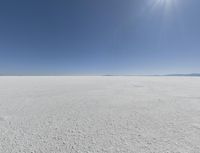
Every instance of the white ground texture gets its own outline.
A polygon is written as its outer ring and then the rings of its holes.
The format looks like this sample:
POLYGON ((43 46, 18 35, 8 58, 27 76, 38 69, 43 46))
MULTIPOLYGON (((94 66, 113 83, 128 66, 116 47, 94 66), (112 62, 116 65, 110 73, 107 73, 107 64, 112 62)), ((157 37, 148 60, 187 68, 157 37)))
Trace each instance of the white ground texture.
POLYGON ((200 78, 180 77, 121 77, 117 76, 105 77, 44 77, 24 77, 0 77, 0 153, 200 153, 200 78))

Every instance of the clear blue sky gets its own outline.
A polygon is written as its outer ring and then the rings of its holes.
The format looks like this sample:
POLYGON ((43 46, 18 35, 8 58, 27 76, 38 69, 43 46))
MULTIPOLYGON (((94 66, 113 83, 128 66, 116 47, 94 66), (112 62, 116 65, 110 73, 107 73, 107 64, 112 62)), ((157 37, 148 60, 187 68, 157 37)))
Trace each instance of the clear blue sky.
POLYGON ((81 74, 85 75, 96 74, 156 74, 179 73, 185 73, 200 72, 200 0, 1 0, 0 5, 0 74, 25 74, 29 75, 33 74, 54 75, 81 74))

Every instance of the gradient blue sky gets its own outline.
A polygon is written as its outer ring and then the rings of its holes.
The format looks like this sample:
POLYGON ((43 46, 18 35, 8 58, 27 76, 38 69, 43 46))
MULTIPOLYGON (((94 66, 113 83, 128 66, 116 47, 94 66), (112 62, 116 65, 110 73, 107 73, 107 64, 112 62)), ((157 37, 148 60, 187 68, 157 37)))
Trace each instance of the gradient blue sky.
POLYGON ((39 74, 46 75, 67 75, 120 74, 156 74, 200 72, 200 0, 1 0, 0 5, 0 74, 20 74, 35 75, 39 74))

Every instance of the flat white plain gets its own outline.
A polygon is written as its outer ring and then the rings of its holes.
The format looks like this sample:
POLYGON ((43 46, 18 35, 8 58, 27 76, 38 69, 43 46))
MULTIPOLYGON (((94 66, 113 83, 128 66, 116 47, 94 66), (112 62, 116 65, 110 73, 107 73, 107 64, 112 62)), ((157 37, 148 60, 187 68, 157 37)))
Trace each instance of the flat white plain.
POLYGON ((112 76, 108 77, 104 76, 66 77, 0 77, 0 153, 100 153, 200 153, 200 78, 190 77, 146 77, 112 76))

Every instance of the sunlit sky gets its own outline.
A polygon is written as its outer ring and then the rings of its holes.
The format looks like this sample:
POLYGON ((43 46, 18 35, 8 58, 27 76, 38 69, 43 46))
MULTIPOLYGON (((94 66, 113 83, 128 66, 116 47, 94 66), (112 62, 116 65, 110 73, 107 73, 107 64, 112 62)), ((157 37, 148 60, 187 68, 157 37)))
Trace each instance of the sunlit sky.
POLYGON ((200 0, 2 0, 0 3, 0 74, 44 75, 81 75, 126 74, 157 74, 180 73, 189 73, 200 72, 200 0))

